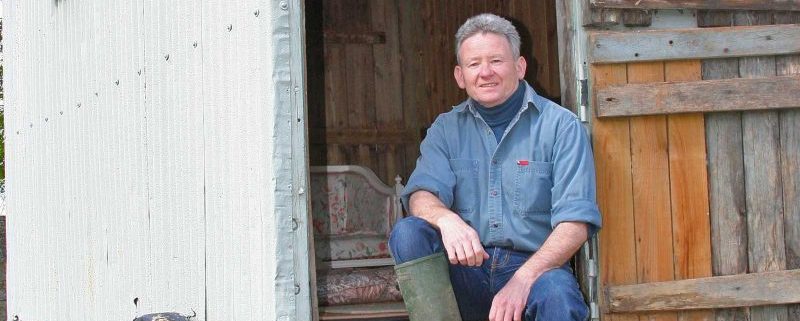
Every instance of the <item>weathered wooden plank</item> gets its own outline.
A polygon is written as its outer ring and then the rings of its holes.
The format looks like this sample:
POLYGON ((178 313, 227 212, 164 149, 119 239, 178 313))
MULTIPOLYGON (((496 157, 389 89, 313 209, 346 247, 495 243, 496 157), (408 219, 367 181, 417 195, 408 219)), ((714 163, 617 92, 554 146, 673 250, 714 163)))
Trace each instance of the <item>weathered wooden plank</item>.
POLYGON ((653 13, 649 10, 622 10, 622 22, 624 26, 629 27, 646 27, 651 25, 652 21, 652 17, 653 13))
MULTIPOLYGON (((630 136, 630 127, 628 118, 604 119, 593 119, 592 135, 597 173, 597 194, 598 204, 603 215, 604 227, 599 233, 600 251, 600 282, 602 286, 629 284, 636 284, 636 247, 634 237, 634 225, 631 169, 630 136)), ((621 64, 612 65, 595 65, 591 67, 591 74, 595 88, 601 88, 614 84, 623 84, 627 82, 626 66, 621 64)), ((603 315, 603 320, 639 320, 636 316, 603 315)))
POLYGON ((593 63, 609 63, 643 61, 693 59, 774 55, 800 53, 800 23, 791 25, 769 26, 725 27, 657 30, 613 32, 597 31, 589 33, 588 60, 593 63))
POLYGON ((325 123, 327 128, 337 128, 346 127, 348 123, 348 114, 347 107, 349 103, 347 97, 346 85, 347 75, 346 73, 344 45, 334 44, 326 44, 324 50, 324 54, 325 60, 324 67, 325 76, 324 80, 325 96, 325 123))
POLYGON ((592 6, 600 8, 626 8, 649 9, 697 9, 720 10, 789 10, 800 11, 800 1, 794 0, 768 0, 764 1, 752 0, 720 0, 716 1, 698 0, 591 0, 592 6))
POLYGON ((349 103, 347 107, 348 113, 348 123, 351 128, 375 128, 375 102, 374 63, 372 46, 360 44, 347 44, 345 47, 345 60, 347 77, 346 82, 347 94, 349 103))
MULTIPOLYGON (((780 111, 781 157, 781 170, 783 185, 784 209, 784 221, 786 256, 786 269, 800 269, 800 162, 797 157, 800 153, 800 131, 797 126, 800 122, 800 109, 780 111)), ((776 74, 781 75, 800 74, 800 55, 791 55, 776 57, 776 74)), ((800 12, 781 12, 774 15, 775 24, 787 24, 800 23, 800 12)), ((793 305, 788 307, 788 321, 800 321, 800 305, 793 305)))
POLYGON ((325 131, 321 129, 316 129, 310 133, 310 142, 315 143, 342 144, 365 144, 369 145, 382 144, 403 144, 408 142, 413 138, 413 133, 407 130, 383 129, 333 129, 325 131))
POLYGON ((574 37, 576 37, 577 28, 580 28, 571 17, 576 2, 570 1, 555 1, 556 9, 557 23, 559 74, 561 75, 560 82, 560 90, 561 102, 564 107, 574 110, 578 110, 577 91, 578 74, 575 67, 581 63, 575 60, 577 59, 574 37))
MULTIPOLYGON (((673 115, 667 116, 669 162, 670 192, 671 200, 675 279, 687 279, 712 276, 711 247, 705 137, 705 127, 703 113, 673 115)), ((701 62, 697 60, 665 62, 665 81, 684 81, 701 79, 701 62)), ((679 313, 679 319, 686 321, 714 319, 714 311, 693 311, 679 313)))
MULTIPOLYGON (((727 112, 706 114, 706 139, 708 159, 709 185, 709 203, 712 231, 712 264, 714 276, 747 273, 747 236, 743 180, 744 170, 742 149, 741 112, 727 112)), ((703 60, 702 73, 703 79, 722 79, 738 77, 738 58, 724 58, 703 60)), ((733 13, 728 11, 700 11, 697 18, 699 27, 733 26, 733 13)), ((717 321, 747 321, 746 308, 716 310, 717 321)))
POLYGON ((800 302, 800 269, 703 278, 643 284, 611 286, 606 289, 605 294, 609 303, 606 308, 611 312, 664 311, 740 307, 770 305, 800 302))
POLYGON ((680 82, 667 82, 648 84, 631 84, 623 86, 606 88, 597 92, 597 112, 600 117, 664 114, 695 112, 711 112, 776 109, 800 107, 800 75, 752 79, 735 79, 680 82))
MULTIPOLYGON (((402 80, 401 78, 402 97, 404 104, 403 114, 404 126, 412 135, 405 147, 398 152, 404 153, 404 158, 407 160, 403 168, 409 171, 414 168, 415 161, 419 154, 419 144, 421 140, 420 130, 423 119, 422 114, 425 89, 422 79, 424 75, 423 70, 423 65, 419 63, 402 63, 401 68, 402 80)), ((404 44, 400 48, 401 61, 407 62, 414 61, 421 61, 424 55, 418 35, 423 34, 420 21, 427 18, 426 13, 420 11, 421 3, 414 1, 398 1, 399 43, 404 44)))
POLYGON ((386 44, 373 46, 374 68, 376 123, 376 128, 380 129, 397 128, 403 128, 403 108, 407 108, 403 105, 401 84, 399 30, 397 14, 397 5, 395 1, 382 0, 371 2, 372 16, 372 25, 374 30, 386 33, 386 44))
MULTIPOLYGON (((674 280, 672 221, 671 208, 667 124, 665 116, 640 116, 630 118, 631 158, 631 167, 633 186, 633 196, 637 267, 637 282, 643 283, 674 280)), ((628 63, 628 83, 664 82, 664 63, 660 62, 628 63)), ((642 316, 652 320, 677 320, 677 313, 654 313, 642 316)))
POLYGON ((356 33, 348 33, 326 30, 323 35, 325 43, 336 44, 367 44, 371 45, 378 44, 385 44, 387 36, 385 32, 379 31, 356 33))
MULTIPOLYGON (((775 271, 785 269, 785 243, 783 225, 783 199, 781 193, 782 186, 780 174, 780 146, 779 119, 777 111, 744 112, 742 119, 746 201, 748 229, 749 272, 775 271)), ((770 77, 776 74, 774 57, 748 57, 739 59, 740 78, 770 77)), ((773 23, 773 14, 768 12, 737 12, 734 16, 734 25, 760 25, 773 23)), ((787 320, 787 310, 785 306, 751 308, 751 321, 772 320, 787 320)))

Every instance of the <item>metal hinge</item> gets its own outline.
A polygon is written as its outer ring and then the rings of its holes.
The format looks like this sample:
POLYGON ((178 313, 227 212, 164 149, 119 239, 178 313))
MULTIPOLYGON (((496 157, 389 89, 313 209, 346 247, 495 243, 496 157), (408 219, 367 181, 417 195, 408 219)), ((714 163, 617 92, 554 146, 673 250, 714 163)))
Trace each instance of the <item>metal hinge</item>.
POLYGON ((588 97, 589 97, 588 90, 588 79, 580 79, 578 83, 578 91, 580 94, 579 102, 580 100, 579 113, 579 117, 582 123, 587 123, 589 118, 588 111, 589 106, 588 97))
POLYGON ((590 320, 595 321, 600 320, 599 305, 599 293, 598 278, 599 274, 597 262, 598 244, 597 236, 595 234, 584 246, 585 259, 588 277, 588 297, 590 312, 590 320))

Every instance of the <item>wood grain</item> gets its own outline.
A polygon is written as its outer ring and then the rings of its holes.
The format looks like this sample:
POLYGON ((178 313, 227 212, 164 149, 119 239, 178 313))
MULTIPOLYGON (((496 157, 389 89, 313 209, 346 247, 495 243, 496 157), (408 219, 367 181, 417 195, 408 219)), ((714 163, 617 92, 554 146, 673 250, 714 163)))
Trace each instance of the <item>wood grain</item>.
MULTIPOLYGON (((634 226, 631 167, 630 138, 630 127, 628 118, 610 119, 594 119, 593 121, 592 135, 597 175, 597 194, 598 204, 603 215, 603 228, 599 233, 600 251, 600 282, 602 287, 611 285, 636 284, 636 247, 634 237, 634 226)), ((595 90, 614 84, 623 84, 627 82, 627 70, 625 65, 615 65, 593 65, 591 71, 595 90)), ((636 315, 614 315, 604 314, 603 320, 628 321, 639 320, 636 315)))
MULTIPOLYGON (((633 196, 637 266, 637 281, 641 283, 674 280, 671 204, 670 199, 667 125, 665 116, 640 116, 630 118, 631 136, 631 167, 633 183, 633 196)), ((660 62, 628 63, 628 83, 664 82, 664 63, 660 62)), ((655 313, 641 316, 650 320, 677 320, 677 313, 655 313)))
MULTIPOLYGON (((745 170, 745 184, 748 230, 749 272, 760 272, 782 270, 786 268, 785 245, 783 223, 783 209, 782 184, 780 174, 780 147, 779 118, 777 112, 748 112, 743 114, 742 124, 743 132, 743 147, 745 170)), ((739 59, 739 70, 741 78, 771 77, 775 75, 775 57, 748 57, 739 59)), ((787 310, 784 305, 774 307, 751 307, 751 321, 772 320, 787 320, 787 310)), ((766 12, 739 12, 734 15, 734 25, 749 25, 772 24, 773 14, 766 12)))
POLYGON ((777 0, 769 0, 765 1, 753 0, 720 0, 716 1, 696 0, 591 0, 591 4, 595 7, 608 8, 627 8, 650 9, 697 9, 720 10, 789 10, 800 11, 800 1, 794 0, 785 1, 777 0))
MULTIPOLYGON (((783 184, 785 241, 786 253, 786 269, 800 269, 800 162, 797 157, 800 153, 800 131, 797 126, 800 122, 800 109, 780 111, 781 173, 783 184)), ((776 75, 800 75, 800 55, 776 56, 776 75)), ((800 12, 779 12, 774 15, 774 24, 793 24, 800 23, 800 12)), ((800 305, 788 306, 788 321, 800 321, 800 305)))
MULTIPOLYGON (((675 276, 678 280, 712 276, 711 247, 705 137, 705 127, 703 113, 672 115, 667 117, 669 161, 670 191, 671 202, 675 276)), ((697 60, 665 62, 665 81, 685 81, 701 79, 701 62, 697 60)), ((679 320, 693 321, 713 320, 715 315, 712 311, 679 312, 679 320)))
POLYGON ((770 305, 800 302, 800 269, 726 276, 722 276, 654 283, 614 286, 608 288, 608 312, 666 311, 681 310, 723 308, 770 305))
MULTIPOLYGON (((727 112, 706 114, 706 139, 708 159, 709 195, 709 204, 712 230, 712 266, 714 275, 726 275, 747 273, 747 236, 746 213, 744 195, 744 166, 743 162, 741 116, 741 112, 727 112)), ((738 58, 723 58, 721 59, 707 59, 702 62, 702 79, 717 79, 738 78, 738 58)), ((698 15, 698 27, 733 26, 733 14, 729 11, 700 11, 698 15)), ((741 309, 727 309, 715 311, 718 321, 747 321, 746 307, 741 309)))
POLYGON ((704 80, 678 82, 665 82, 649 84, 633 84, 611 87, 597 91, 597 114, 602 117, 667 114, 698 112, 714 112, 779 109, 800 107, 800 86, 800 75, 752 79, 704 80))
POLYGON ((642 61, 696 59, 790 54, 800 52, 800 24, 776 26, 749 26, 654 30, 610 32, 606 31, 589 32, 588 60, 593 63, 612 63, 642 61))

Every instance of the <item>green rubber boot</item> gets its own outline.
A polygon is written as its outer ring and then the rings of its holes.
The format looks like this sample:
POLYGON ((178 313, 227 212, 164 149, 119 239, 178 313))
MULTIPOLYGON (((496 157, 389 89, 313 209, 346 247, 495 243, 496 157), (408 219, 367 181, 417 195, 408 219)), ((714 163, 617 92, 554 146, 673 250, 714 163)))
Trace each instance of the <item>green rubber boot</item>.
POLYGON ((397 280, 411 321, 461 321, 460 315, 454 293, 450 282, 448 262, 443 252, 395 265, 397 280))

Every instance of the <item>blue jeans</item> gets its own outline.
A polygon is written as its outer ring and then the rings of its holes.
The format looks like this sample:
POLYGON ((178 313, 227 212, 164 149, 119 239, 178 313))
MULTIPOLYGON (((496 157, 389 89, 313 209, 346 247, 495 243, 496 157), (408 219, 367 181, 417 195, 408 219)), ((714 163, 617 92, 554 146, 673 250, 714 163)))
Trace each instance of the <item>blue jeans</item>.
MULTIPOLYGON (((497 247, 490 247, 485 249, 491 257, 479 267, 472 267, 450 264, 450 278, 463 321, 487 320, 493 298, 505 285, 521 265, 529 258, 531 254, 497 247)), ((563 267, 547 271, 536 280, 527 299, 526 309, 523 315, 525 321, 573 320, 584 321, 588 316, 588 310, 571 269, 567 265, 563 267)), ((428 222, 416 217, 407 217, 398 221, 394 227, 389 240, 389 247, 396 263, 398 264, 444 251, 439 233, 428 222)))

